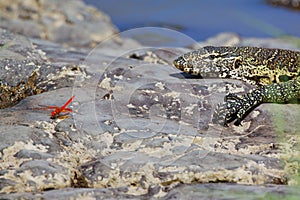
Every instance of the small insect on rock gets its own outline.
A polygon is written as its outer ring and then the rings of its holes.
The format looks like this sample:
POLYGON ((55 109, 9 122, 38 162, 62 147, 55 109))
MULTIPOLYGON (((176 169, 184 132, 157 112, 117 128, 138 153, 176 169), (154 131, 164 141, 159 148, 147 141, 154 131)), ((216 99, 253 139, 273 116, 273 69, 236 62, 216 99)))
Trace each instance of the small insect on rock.
POLYGON ((38 108, 36 109, 49 110, 47 109, 52 110, 50 109, 54 110, 51 112, 51 117, 49 118, 53 119, 62 118, 67 118, 68 116, 67 114, 73 111, 71 108, 67 108, 68 105, 72 102, 75 97, 76 96, 72 96, 64 105, 60 107, 56 106, 45 106, 42 108, 38 108), (66 114, 61 114, 63 113, 68 113, 66 114))

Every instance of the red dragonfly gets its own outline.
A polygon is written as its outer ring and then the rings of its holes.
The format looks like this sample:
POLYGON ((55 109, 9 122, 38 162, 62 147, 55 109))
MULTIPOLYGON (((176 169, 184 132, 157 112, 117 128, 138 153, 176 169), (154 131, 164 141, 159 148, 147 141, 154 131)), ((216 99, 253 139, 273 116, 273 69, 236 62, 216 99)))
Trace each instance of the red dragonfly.
POLYGON ((59 115, 62 113, 68 113, 74 111, 70 108, 67 108, 68 105, 72 102, 75 97, 76 96, 72 96, 64 105, 60 107, 56 106, 45 106, 42 108, 35 108, 38 109, 54 109, 51 113, 51 117, 49 118, 54 119, 61 117, 66 117, 66 115, 59 115))

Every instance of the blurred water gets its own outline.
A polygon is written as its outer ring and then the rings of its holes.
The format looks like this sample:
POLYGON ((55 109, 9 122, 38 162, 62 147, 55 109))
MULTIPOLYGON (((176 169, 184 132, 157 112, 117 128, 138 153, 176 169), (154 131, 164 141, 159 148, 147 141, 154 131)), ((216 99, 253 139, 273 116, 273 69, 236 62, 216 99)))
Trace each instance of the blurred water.
POLYGON ((268 5, 262 0, 183 0, 108 0, 84 0, 85 2, 94 6, 107 13, 112 19, 114 24, 122 31, 134 28, 149 26, 154 26, 170 28, 177 30, 191 37, 196 40, 203 40, 221 32, 234 32, 247 37, 277 37, 285 34, 300 37, 300 12, 272 6, 268 5))

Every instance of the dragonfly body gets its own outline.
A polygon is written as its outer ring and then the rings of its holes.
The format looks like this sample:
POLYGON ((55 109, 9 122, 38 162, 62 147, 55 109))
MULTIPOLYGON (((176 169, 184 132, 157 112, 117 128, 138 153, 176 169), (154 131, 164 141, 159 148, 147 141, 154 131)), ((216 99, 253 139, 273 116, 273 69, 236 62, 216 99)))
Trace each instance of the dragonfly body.
POLYGON ((72 109, 68 108, 66 108, 73 100, 75 97, 76 96, 72 96, 62 107, 55 107, 55 111, 54 109, 51 114, 51 118, 53 119, 57 118, 60 113, 63 112, 72 112, 72 109))
POLYGON ((70 108, 67 108, 68 105, 72 102, 75 97, 76 96, 72 96, 64 105, 60 107, 56 106, 43 106, 40 108, 35 108, 33 109, 46 110, 54 110, 51 113, 51 117, 49 118, 54 119, 55 119, 59 117, 61 117, 61 113, 71 112, 74 111, 70 108))

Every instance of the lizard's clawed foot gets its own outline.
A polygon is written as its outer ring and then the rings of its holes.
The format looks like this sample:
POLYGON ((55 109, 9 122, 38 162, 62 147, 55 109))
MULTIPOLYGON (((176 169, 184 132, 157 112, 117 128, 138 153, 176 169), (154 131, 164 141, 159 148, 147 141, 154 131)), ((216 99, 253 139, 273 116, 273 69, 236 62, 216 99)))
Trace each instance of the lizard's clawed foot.
POLYGON ((228 122, 229 123, 235 120, 234 124, 238 126, 239 124, 240 126, 242 121, 246 116, 246 115, 258 105, 261 103, 260 99, 255 97, 260 94, 256 92, 258 91, 256 90, 253 91, 240 96, 233 94, 229 93, 229 94, 225 96, 225 100, 224 103, 218 104, 213 114, 212 121, 215 124, 219 124, 224 126, 228 126, 228 122))

